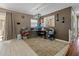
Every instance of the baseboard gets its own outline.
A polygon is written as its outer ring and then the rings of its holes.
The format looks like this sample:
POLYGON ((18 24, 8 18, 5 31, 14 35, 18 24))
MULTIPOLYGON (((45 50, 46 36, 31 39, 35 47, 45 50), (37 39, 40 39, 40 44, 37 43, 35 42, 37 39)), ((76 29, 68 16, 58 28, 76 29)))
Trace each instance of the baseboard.
POLYGON ((69 43, 69 41, 62 40, 58 39, 55 39, 62 42, 69 43))

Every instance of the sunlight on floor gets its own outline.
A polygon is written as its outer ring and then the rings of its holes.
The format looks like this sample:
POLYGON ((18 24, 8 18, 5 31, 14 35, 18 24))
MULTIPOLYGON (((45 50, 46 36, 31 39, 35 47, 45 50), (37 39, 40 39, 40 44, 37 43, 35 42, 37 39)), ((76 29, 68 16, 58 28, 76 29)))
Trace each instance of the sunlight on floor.
POLYGON ((37 54, 32 50, 33 49, 29 47, 28 44, 27 44, 22 40, 18 40, 13 39, 9 40, 0 42, 0 56, 37 56, 37 54))
POLYGON ((2 41, 2 36, 0 36, 0 41, 2 41))

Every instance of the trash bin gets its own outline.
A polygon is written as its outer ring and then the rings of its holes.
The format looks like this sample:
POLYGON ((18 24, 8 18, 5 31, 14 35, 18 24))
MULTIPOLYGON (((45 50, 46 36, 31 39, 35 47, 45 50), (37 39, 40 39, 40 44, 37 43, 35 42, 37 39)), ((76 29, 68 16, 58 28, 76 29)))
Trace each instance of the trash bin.
POLYGON ((21 38, 21 34, 18 34, 17 36, 17 40, 20 40, 21 38))

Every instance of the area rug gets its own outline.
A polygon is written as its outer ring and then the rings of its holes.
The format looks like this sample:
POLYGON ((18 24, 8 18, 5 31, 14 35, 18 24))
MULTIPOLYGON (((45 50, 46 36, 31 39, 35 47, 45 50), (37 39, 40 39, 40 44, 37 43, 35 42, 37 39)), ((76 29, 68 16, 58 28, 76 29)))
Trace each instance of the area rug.
POLYGON ((69 44, 61 41, 55 40, 52 41, 47 39, 39 38, 34 38, 30 39, 32 38, 24 40, 37 54, 37 55, 42 56, 53 56, 61 50, 67 45, 69 44))

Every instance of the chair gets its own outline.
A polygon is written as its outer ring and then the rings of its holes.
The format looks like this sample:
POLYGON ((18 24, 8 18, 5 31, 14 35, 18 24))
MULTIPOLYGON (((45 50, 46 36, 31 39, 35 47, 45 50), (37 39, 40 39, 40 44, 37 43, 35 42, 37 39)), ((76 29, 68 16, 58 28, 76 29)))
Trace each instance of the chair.
POLYGON ((22 40, 24 36, 25 37, 29 38, 30 34, 30 30, 29 32, 28 28, 24 28, 26 29, 21 29, 20 33, 22 37, 22 40))

